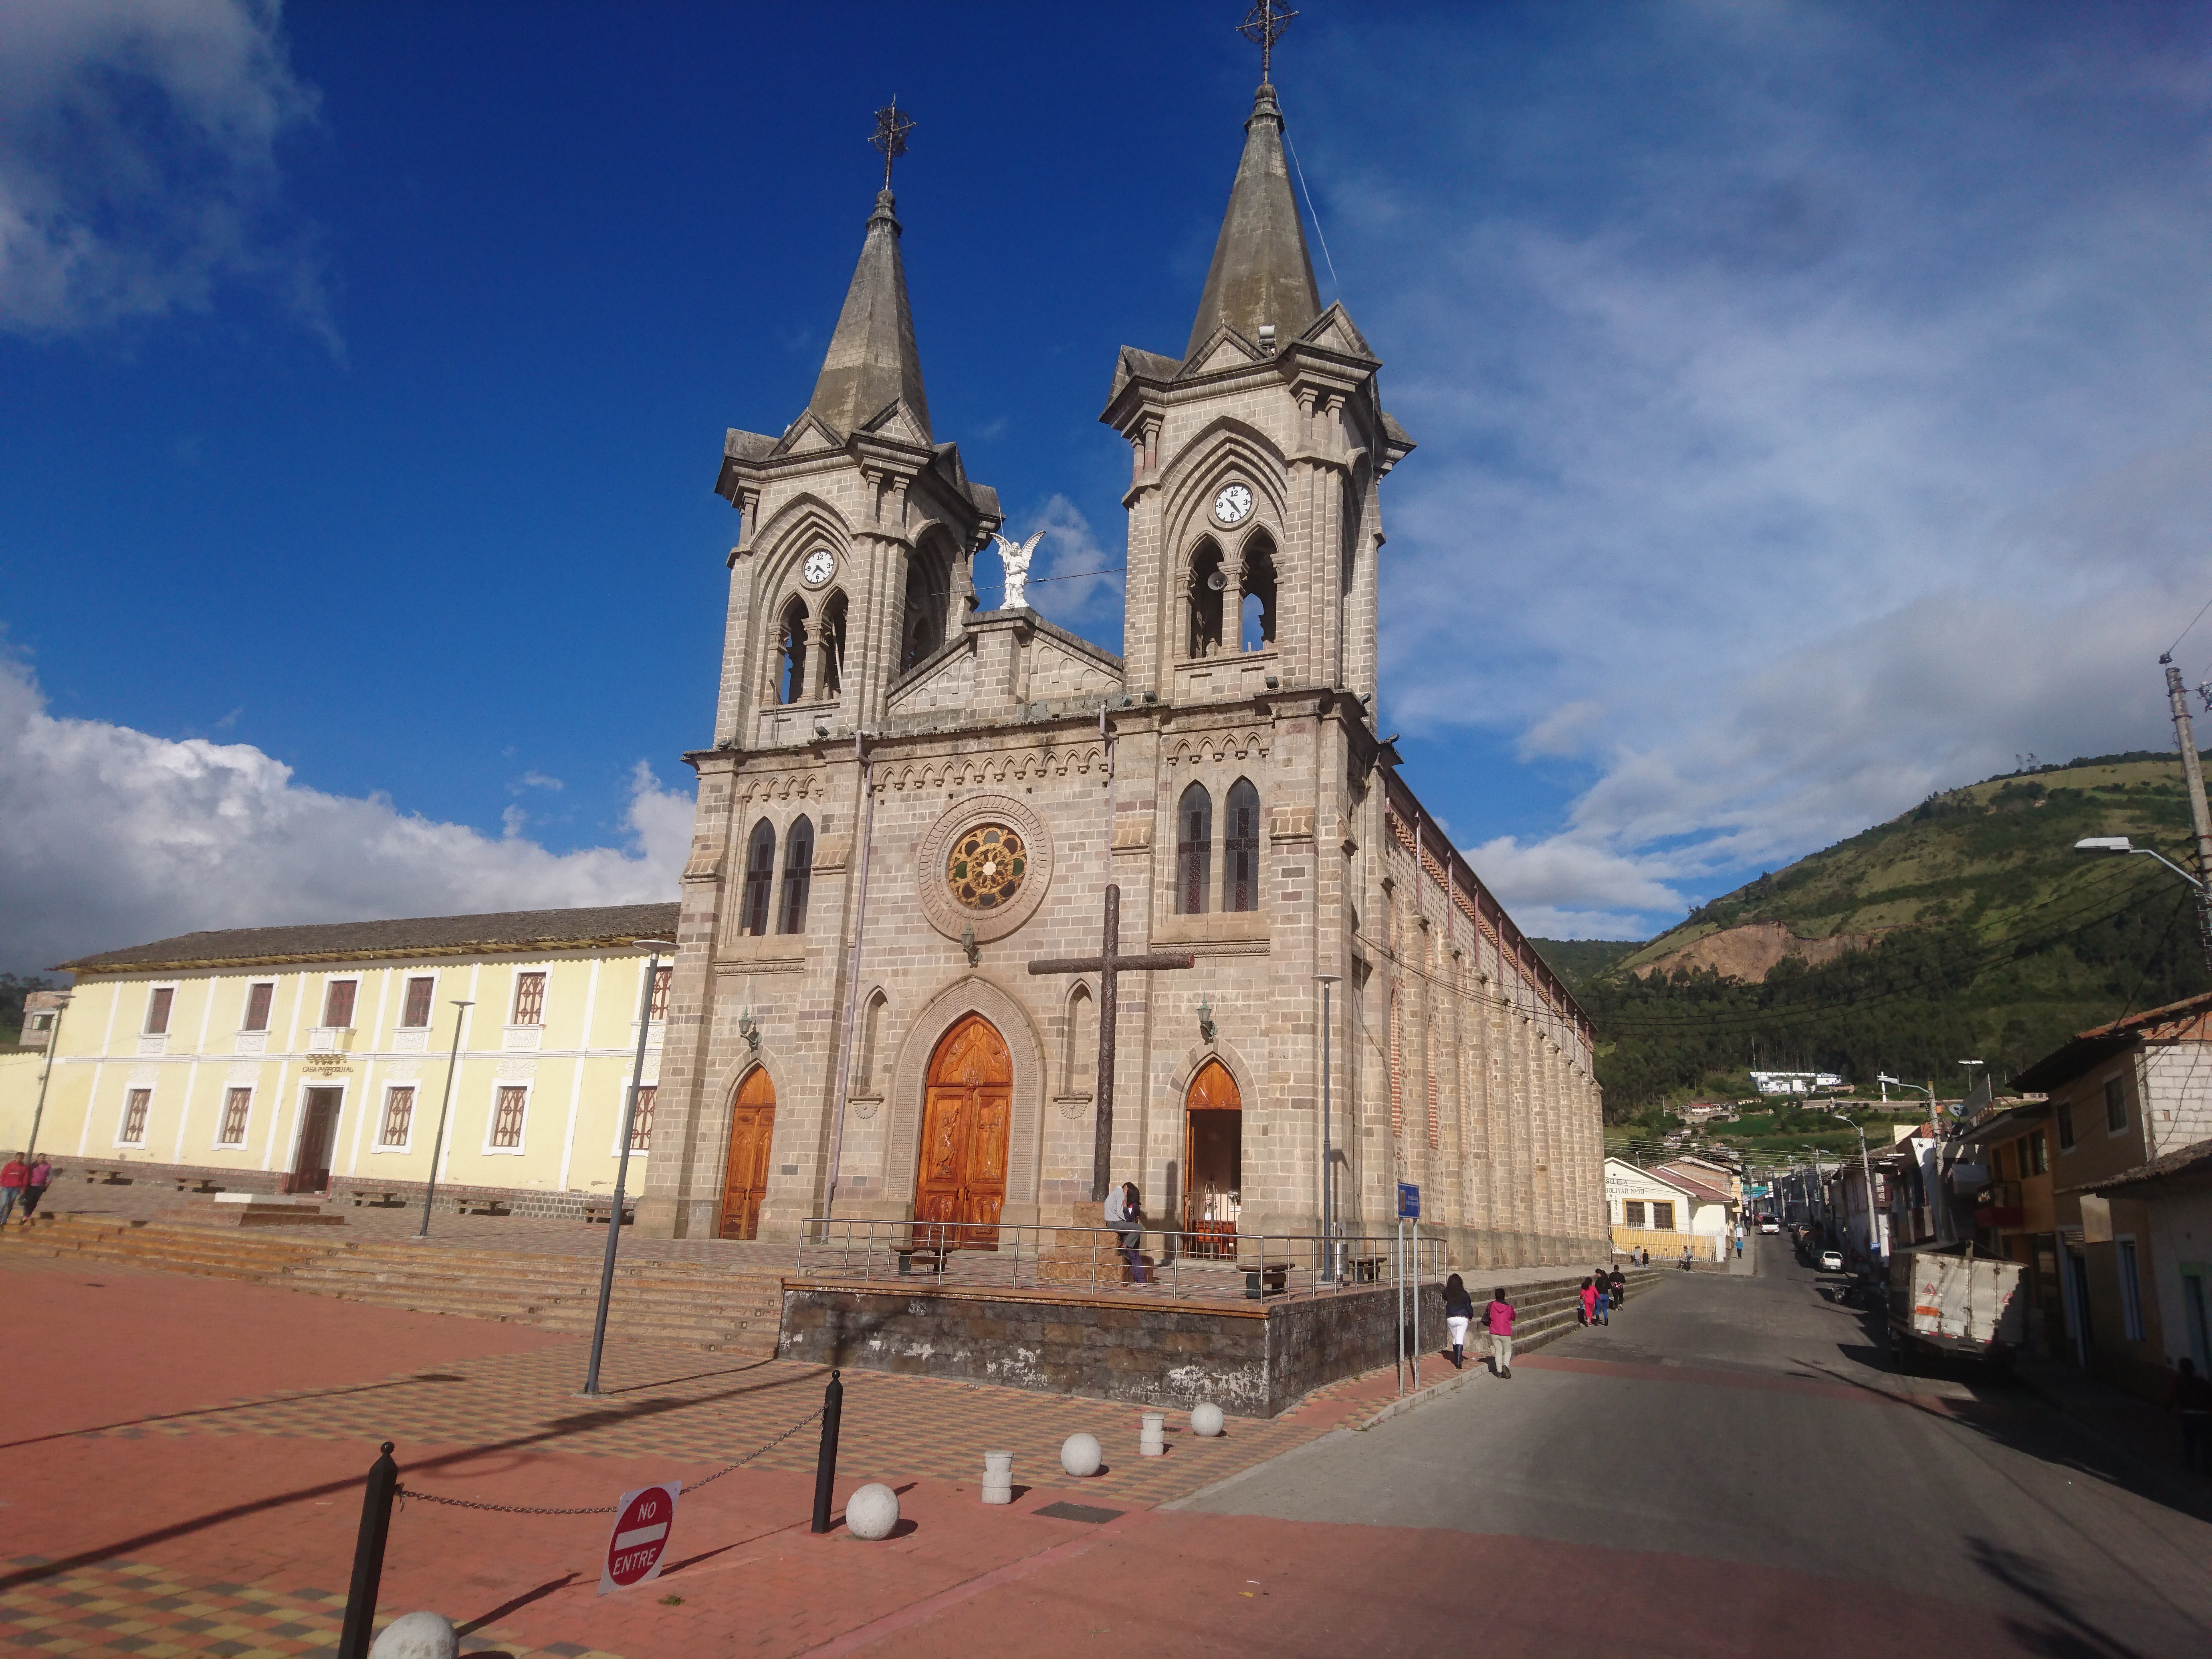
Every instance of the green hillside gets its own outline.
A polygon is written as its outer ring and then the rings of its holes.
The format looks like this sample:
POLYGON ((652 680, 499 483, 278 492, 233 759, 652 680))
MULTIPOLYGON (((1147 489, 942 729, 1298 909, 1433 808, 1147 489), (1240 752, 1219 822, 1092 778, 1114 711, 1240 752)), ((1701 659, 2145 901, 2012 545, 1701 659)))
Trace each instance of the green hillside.
POLYGON ((2187 888, 2149 858, 2075 854, 2071 845, 2082 836, 2124 835, 2188 863, 2189 820, 2178 757, 2138 752, 2036 769, 1932 796, 1915 809, 1700 907, 1680 925, 1575 988, 1597 1028, 1609 1115, 1629 1116, 1694 1094, 1747 1095, 1753 1067, 1831 1069, 1870 1087, 1878 1071, 1951 1086, 1964 1057, 1985 1060, 2002 1079, 2077 1030, 2207 988, 2187 888), (1784 940, 1783 957, 1763 971, 1724 972, 1713 964, 1773 956, 1776 939, 1784 940), (1814 961, 1790 951, 1804 940, 1814 961))
POLYGON ((1635 941, 1589 940, 1559 940, 1532 938, 1528 942, 1534 946, 1544 960, 1568 987, 1578 994, 1585 986, 1626 958, 1645 948, 1635 941))

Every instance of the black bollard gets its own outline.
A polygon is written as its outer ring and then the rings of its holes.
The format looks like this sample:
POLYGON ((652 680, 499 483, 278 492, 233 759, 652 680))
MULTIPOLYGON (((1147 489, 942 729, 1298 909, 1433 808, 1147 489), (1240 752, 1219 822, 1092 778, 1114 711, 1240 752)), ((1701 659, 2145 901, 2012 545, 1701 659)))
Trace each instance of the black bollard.
POLYGON ((842 1392, 840 1373, 835 1370, 826 1388, 811 1528, 813 1534, 823 1534, 830 1530, 832 1499, 837 1456, 842 1392))
POLYGON ((337 1659, 367 1659, 370 1648, 392 1507, 398 1472, 392 1455, 394 1443, 386 1442, 368 1474, 347 1604, 337 1649, 337 1659))

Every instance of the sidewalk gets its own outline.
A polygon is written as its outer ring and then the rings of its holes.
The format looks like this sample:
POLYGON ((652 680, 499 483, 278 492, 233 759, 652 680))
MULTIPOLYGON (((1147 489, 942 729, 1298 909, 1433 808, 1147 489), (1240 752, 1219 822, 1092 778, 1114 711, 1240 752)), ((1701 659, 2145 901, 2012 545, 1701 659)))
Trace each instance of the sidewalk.
POLYGON ((2152 1402, 2097 1378, 2066 1361, 2021 1352, 2014 1359, 2013 1375, 2044 1402, 2075 1422, 2107 1447, 2142 1465, 2144 1476, 2160 1486, 2163 1502, 2203 1519, 2212 1520, 2212 1480, 2182 1468, 2179 1427, 2175 1417, 2152 1402))

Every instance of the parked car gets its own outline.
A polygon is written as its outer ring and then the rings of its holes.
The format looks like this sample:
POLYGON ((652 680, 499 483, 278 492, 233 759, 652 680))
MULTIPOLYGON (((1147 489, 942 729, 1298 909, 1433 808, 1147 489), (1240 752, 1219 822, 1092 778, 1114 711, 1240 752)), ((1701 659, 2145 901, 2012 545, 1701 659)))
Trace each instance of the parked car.
POLYGON ((1781 1231, 1781 1224, 1778 1219, 1771 1216, 1760 1218, 1759 1227, 1759 1232, 1763 1234, 1778 1234, 1781 1231))
POLYGON ((1820 1253, 1818 1261, 1818 1267, 1821 1271, 1841 1272, 1844 1267, 1844 1258, 1838 1250, 1828 1249, 1820 1253))

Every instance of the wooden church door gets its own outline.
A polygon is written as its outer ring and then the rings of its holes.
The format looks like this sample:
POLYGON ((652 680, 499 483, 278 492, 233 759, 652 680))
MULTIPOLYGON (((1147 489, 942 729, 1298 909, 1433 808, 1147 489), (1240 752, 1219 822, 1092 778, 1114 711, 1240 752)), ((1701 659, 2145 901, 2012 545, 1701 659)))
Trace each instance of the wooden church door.
POLYGON ((1187 1092, 1184 1212, 1185 1249, 1193 1256, 1234 1257, 1241 1192, 1242 1100, 1235 1079, 1218 1059, 1208 1059, 1194 1079, 1187 1092))
POLYGON ((743 1080, 733 1107, 720 1231, 721 1238, 747 1240, 757 1237, 758 1214, 768 1177, 775 1105, 774 1085, 763 1067, 756 1066, 743 1080))
POLYGON ((921 1154, 914 1215, 916 1225, 915 1242, 972 1249, 995 1249, 996 1226, 1005 1200, 1012 1099, 1012 1064, 1005 1042, 988 1020, 971 1013, 948 1032, 933 1054, 927 1076, 921 1154))

